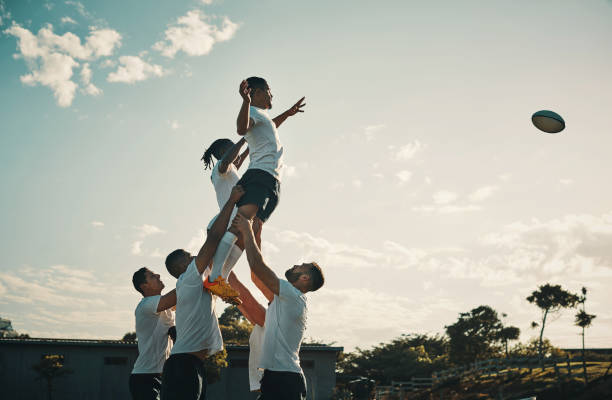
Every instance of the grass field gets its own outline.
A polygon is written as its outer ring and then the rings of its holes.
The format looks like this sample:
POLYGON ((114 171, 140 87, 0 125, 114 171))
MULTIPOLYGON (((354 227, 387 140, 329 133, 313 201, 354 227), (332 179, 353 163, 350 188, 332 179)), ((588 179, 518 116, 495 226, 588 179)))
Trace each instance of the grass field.
POLYGON ((571 375, 568 374, 568 363, 559 363, 556 368, 550 367, 543 370, 537 368, 504 370, 488 375, 469 375, 459 379, 450 380, 437 387, 416 392, 393 393, 381 396, 376 400, 484 400, 488 399, 497 400, 512 400, 537 396, 538 400, 566 399, 577 400, 599 400, 612 399, 612 362, 587 362, 588 385, 584 385, 582 362, 570 363, 571 375))

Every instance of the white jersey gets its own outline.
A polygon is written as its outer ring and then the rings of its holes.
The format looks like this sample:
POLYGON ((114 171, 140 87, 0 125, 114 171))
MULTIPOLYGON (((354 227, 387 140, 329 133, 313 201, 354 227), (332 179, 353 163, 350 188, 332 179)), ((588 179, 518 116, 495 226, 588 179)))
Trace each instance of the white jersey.
POLYGON ((140 301, 135 310, 136 330, 136 334, 138 341, 138 355, 131 374, 144 374, 161 373, 163 368, 164 363, 169 356, 172 346, 172 342, 168 334, 168 329, 174 325, 174 313, 169 309, 157 313, 157 309, 161 296, 159 295, 145 297, 140 301))
POLYGON ((259 368, 275 371, 283 371, 299 373, 303 373, 299 361, 299 351, 306 327, 307 311, 306 296, 286 280, 279 279, 279 294, 275 296, 266 312, 264 344, 259 368))
POLYGON ((265 110, 250 105, 250 119, 253 119, 254 124, 244 137, 248 144, 249 150, 250 161, 248 169, 260 169, 269 173, 280 181, 280 173, 282 166, 283 148, 280 142, 276 125, 265 110))
POLYGON ((260 381, 263 375, 263 371, 259 368, 263 347, 263 343, 265 331, 264 327, 255 324, 249 338, 249 357, 248 362, 249 380, 250 390, 255 391, 260 389, 260 381))
POLYGON ((222 162, 217 162, 213 168, 211 174, 211 180, 214 187, 219 208, 222 209, 229 199, 233 188, 239 180, 239 176, 236 168, 234 164, 230 163, 228 168, 224 174, 219 173, 219 168, 222 162))
POLYGON ((177 302, 176 307, 176 321, 177 339, 170 354, 189 353, 207 349, 210 356, 223 349, 222 338, 214 308, 214 300, 210 292, 203 289, 203 278, 195 265, 195 256, 185 272, 180 275, 176 285, 177 302))

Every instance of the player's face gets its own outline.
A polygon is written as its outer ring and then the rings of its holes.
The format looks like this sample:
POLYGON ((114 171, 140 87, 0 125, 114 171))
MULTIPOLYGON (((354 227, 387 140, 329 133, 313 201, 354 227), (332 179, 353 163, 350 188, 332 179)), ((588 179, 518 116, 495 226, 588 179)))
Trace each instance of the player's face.
POLYGON ((263 105, 266 109, 271 109, 272 107, 272 100, 273 96, 271 92, 271 89, 269 87, 266 89, 257 89, 255 94, 259 97, 258 102, 263 105))
POLYGON ((150 289, 155 290, 162 290, 165 286, 163 282, 161 281, 160 276, 159 274, 156 274, 151 271, 147 270, 145 274, 146 279, 146 283, 150 289))
POLYGON ((301 275, 309 273, 308 272, 309 265, 307 264, 302 264, 300 265, 295 265, 291 268, 289 269, 285 272, 285 276, 290 283, 294 283, 295 282, 299 279, 301 275))

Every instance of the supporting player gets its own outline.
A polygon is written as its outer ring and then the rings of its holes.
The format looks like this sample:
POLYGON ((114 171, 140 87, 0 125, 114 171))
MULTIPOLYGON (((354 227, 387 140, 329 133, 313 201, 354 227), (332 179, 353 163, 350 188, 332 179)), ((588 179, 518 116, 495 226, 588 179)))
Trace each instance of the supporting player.
POLYGON ((172 344, 168 332, 174 325, 174 314, 171 309, 176 303, 176 290, 172 290, 163 296, 161 294, 165 284, 160 280, 160 275, 154 273, 144 266, 133 274, 132 282, 134 287, 143 297, 135 309, 136 334, 138 341, 138 355, 129 380, 129 388, 133 400, 159 400, 161 388, 161 376, 164 363, 170 354, 172 344))
POLYGON ((238 213, 233 221, 232 226, 240 231, 244 239, 248 262, 252 271, 275 296, 266 313, 264 342, 260 366, 264 371, 261 383, 261 400, 281 399, 286 400, 297 399, 301 400, 306 398, 306 382, 299 361, 299 350, 306 327, 307 311, 307 300, 304 293, 318 290, 324 284, 324 277, 320 267, 314 262, 293 266, 284 273, 287 280, 279 279, 273 271, 266 264, 256 244, 250 220, 238 213))
POLYGON ((161 400, 195 400, 204 399, 206 395, 206 381, 204 360, 222 349, 223 345, 214 306, 213 298, 210 292, 202 289, 202 276, 210 262, 228 225, 230 216, 236 203, 244 193, 243 187, 235 186, 227 202, 209 231, 205 242, 197 256, 191 256, 187 251, 180 249, 173 251, 166 259, 166 268, 171 275, 178 279, 176 286, 177 305, 176 318, 177 339, 170 356, 163 367, 161 400))

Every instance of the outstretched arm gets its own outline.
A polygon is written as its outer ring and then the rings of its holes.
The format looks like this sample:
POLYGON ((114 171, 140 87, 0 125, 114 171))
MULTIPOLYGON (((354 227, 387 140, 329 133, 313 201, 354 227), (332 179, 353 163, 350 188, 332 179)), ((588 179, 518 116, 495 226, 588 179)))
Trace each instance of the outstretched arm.
POLYGON ((230 197, 213 224, 210 230, 208 231, 206 240, 196 257, 196 265, 200 274, 204 272, 216 251, 218 244, 225 232, 227 228, 231 214, 236 203, 240 199, 244 193, 244 189, 240 185, 236 185, 232 190, 230 197))
POLYGON ((264 326, 265 320, 266 309, 255 299, 251 293, 239 280, 232 270, 228 278, 228 281, 232 287, 239 291, 242 304, 238 306, 239 309, 243 314, 252 324, 256 324, 260 326, 264 326))
POLYGON ((277 295, 279 294, 279 280, 275 273, 266 265, 259 249, 256 243, 250 220, 238 213, 232 222, 232 226, 239 230, 243 236, 247 258, 250 268, 266 287, 273 293, 277 295))
POLYGON ((242 136, 246 134, 253 124, 253 122, 250 116, 250 105, 251 101, 250 94, 251 91, 246 80, 243 80, 240 85, 239 92, 243 100, 243 101, 237 120, 237 133, 242 136))
POLYGON ((162 295, 158 304, 157 308, 157 312, 160 312, 173 307, 176 305, 176 289, 174 289, 164 295, 162 295))
POLYGON ((301 108, 305 106, 306 104, 302 102, 306 99, 303 96, 299 101, 286 111, 274 118, 273 119, 274 122, 277 128, 289 117, 294 115, 300 112, 304 112, 301 108))
POLYGON ((234 162, 239 155, 240 150, 246 141, 243 137, 237 143, 233 145, 223 157, 220 164, 219 168, 219 172, 222 174, 226 173, 228 169, 230 164, 234 162))

